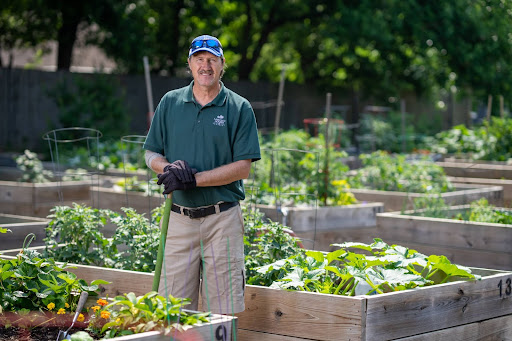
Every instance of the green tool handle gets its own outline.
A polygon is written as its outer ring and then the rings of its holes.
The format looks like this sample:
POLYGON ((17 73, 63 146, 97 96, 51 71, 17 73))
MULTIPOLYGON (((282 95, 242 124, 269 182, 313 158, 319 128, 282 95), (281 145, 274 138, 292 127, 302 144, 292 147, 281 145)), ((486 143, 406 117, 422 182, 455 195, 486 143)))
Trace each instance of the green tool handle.
POLYGON ((160 241, 158 250, 157 259, 155 270, 153 283, 152 290, 154 291, 158 291, 161 274, 165 246, 167 234, 170 215, 171 208, 172 204, 172 192, 166 198, 161 229, 160 241))

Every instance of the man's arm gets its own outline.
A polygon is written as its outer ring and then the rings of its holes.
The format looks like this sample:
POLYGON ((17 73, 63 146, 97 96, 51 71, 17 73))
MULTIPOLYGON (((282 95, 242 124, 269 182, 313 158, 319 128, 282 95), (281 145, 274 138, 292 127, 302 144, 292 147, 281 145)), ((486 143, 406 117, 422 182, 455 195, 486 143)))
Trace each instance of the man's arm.
POLYGON ((206 171, 200 172, 195 174, 196 183, 198 187, 219 186, 229 184, 235 181, 248 178, 250 173, 252 159, 246 160, 241 160, 206 171))
MULTIPOLYGON (((219 186, 228 184, 238 180, 249 178, 252 160, 248 159, 249 160, 241 160, 210 170, 201 172, 195 174, 196 183, 198 187, 219 186)), ((165 157, 160 154, 149 151, 146 151, 146 163, 152 170, 159 174, 164 173, 164 167, 170 164, 165 157)))

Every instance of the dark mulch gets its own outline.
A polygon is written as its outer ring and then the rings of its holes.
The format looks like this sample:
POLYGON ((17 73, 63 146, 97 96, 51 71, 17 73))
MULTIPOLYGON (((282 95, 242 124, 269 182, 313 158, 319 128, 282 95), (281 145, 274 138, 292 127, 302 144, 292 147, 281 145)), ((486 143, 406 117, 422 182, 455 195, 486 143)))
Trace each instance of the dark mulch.
MULTIPOLYGON (((66 331, 67 329, 61 329, 57 327, 37 327, 30 329, 31 330, 18 327, 11 327, 7 328, 3 327, 0 327, 0 340, 3 341, 56 341, 60 330, 66 331)), ((70 330, 70 334, 84 329, 80 328, 73 328, 70 330)))

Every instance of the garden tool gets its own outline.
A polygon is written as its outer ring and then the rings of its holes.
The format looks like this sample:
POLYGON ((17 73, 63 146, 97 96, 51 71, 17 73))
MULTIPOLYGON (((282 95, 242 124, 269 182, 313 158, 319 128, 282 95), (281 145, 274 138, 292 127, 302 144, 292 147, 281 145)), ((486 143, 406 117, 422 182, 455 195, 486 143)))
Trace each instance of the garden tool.
POLYGON ((163 216, 162 220, 160 240, 157 256, 157 260, 155 270, 153 283, 152 290, 154 291, 158 291, 161 274, 165 246, 167 234, 170 215, 171 208, 172 204, 172 192, 166 198, 163 216))
POLYGON ((68 334, 71 329, 74 325, 75 321, 76 322, 79 315, 83 308, 88 297, 88 292, 86 291, 82 291, 78 302, 76 311, 72 321, 72 323, 69 328, 65 331, 59 330, 59 335, 58 333, 57 341, 66 340, 71 340, 71 335, 68 334))

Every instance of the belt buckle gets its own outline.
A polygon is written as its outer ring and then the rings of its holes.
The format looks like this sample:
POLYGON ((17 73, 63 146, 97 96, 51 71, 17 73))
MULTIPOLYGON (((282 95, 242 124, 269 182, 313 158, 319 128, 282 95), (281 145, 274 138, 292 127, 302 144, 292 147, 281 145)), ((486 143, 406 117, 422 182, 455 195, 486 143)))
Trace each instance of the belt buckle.
POLYGON ((202 215, 204 208, 201 208, 197 209, 189 209, 188 211, 188 215, 190 219, 200 218, 204 216, 205 215, 202 215))

